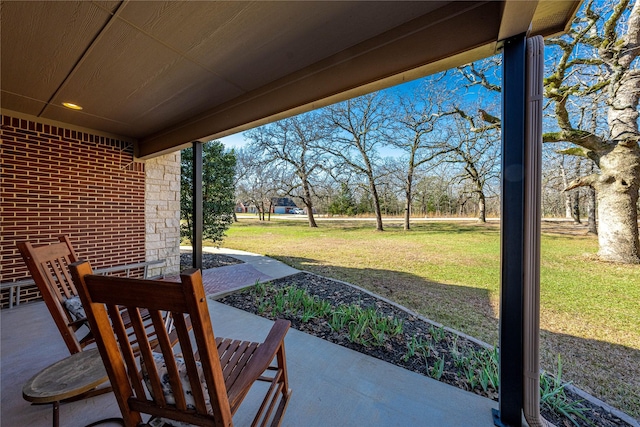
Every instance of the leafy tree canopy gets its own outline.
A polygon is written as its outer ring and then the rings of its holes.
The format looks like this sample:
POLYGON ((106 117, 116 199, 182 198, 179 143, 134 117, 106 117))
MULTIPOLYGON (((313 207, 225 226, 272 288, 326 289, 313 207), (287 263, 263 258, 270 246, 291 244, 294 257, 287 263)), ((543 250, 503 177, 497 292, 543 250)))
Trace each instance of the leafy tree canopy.
MULTIPOLYGON (((225 152, 224 145, 218 141, 214 141, 203 144, 203 239, 211 239, 215 245, 221 243, 228 228, 233 220, 233 213, 235 206, 235 191, 234 178, 236 162, 236 157, 233 151, 225 152)), ((192 216, 193 204, 192 196, 193 180, 193 148, 182 150, 181 165, 181 237, 191 239, 193 231, 193 220, 192 216)))

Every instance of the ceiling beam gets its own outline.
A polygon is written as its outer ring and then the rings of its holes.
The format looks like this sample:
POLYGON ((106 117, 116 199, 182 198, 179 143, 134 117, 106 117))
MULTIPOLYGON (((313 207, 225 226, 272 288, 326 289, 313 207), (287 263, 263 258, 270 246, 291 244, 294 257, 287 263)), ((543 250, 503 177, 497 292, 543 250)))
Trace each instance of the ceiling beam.
POLYGON ((186 147, 192 140, 205 140, 230 134, 302 112, 322 107, 364 93, 363 88, 370 92, 401 83, 397 76, 402 74, 416 78, 447 68, 427 67, 445 60, 448 67, 470 62, 488 54, 487 48, 493 49, 500 24, 499 2, 470 3, 454 2, 430 14, 416 19, 277 81, 259 90, 252 92, 142 140, 137 147, 137 156, 145 158, 186 147), (474 44, 470 45, 466 34, 471 32, 476 35, 474 44), (451 57, 463 62, 452 63, 451 57), (411 73, 418 68, 423 74, 411 73))
POLYGON ((504 5, 500 29, 498 35, 498 40, 505 40, 520 34, 526 33, 530 30, 530 26, 538 4, 538 1, 519 1, 517 2, 505 2, 504 5))

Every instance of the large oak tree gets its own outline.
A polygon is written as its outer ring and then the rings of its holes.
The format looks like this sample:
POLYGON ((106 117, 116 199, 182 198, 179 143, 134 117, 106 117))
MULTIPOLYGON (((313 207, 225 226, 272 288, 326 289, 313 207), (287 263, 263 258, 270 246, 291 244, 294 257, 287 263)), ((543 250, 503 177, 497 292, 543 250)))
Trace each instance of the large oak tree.
POLYGON ((640 3, 623 0, 599 5, 590 0, 576 18, 569 33, 564 36, 547 41, 548 47, 557 59, 552 65, 551 73, 545 80, 545 94, 552 102, 559 131, 543 134, 543 141, 549 143, 569 142, 573 145, 561 152, 591 159, 600 169, 595 173, 580 177, 569 183, 566 190, 587 186, 597 190, 599 255, 604 260, 626 263, 640 263, 640 247, 638 231, 638 201, 640 185, 640 156, 638 120, 638 105, 640 90, 640 72, 637 66, 637 57, 640 52, 640 3), (575 106, 588 101, 597 92, 605 99, 606 123, 605 132, 598 133, 588 126, 580 126, 575 106))

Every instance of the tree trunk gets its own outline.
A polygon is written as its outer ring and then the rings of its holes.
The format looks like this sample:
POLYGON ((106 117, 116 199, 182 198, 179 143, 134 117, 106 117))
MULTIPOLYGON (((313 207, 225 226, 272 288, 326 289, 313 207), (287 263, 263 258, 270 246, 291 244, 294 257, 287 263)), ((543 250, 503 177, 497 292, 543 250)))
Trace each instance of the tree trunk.
POLYGON ((595 184, 597 199, 599 224, 598 235, 600 249, 598 254, 602 259, 607 261, 636 264, 640 263, 640 250, 638 224, 638 192, 640 188, 640 149, 634 140, 633 144, 618 143, 612 151, 601 157, 600 162, 601 174, 595 184))
MULTIPOLYGON (((565 192, 564 197, 565 214, 565 218, 572 218, 572 210, 571 195, 569 192, 565 192)), ((568 187, 569 183, 564 165, 564 157, 560 167, 562 180, 564 189, 568 187)))
MULTIPOLYGON (((588 233, 591 234, 597 235, 596 214, 596 192, 594 188, 590 186, 587 190, 588 206, 588 233)), ((594 163, 590 161, 590 165, 589 169, 591 174, 595 173, 594 172, 594 163)))
POLYGON ((307 209, 308 220, 309 222, 309 227, 313 228, 317 228, 318 226, 315 220, 313 213, 313 207, 309 205, 306 205, 307 209))
POLYGON ((383 227, 382 216, 380 206, 379 198, 375 184, 372 175, 369 178, 370 187, 372 194, 375 214, 376 216, 376 231, 384 231, 383 227))
POLYGON ((411 208, 410 195, 407 195, 407 198, 405 203, 404 214, 404 230, 410 230, 410 226, 411 208))
POLYGON ((405 192, 406 199, 405 203, 404 222, 404 230, 410 230, 410 225, 412 194, 412 186, 413 172, 411 168, 407 174, 407 178, 405 192))
POLYGON ((478 219, 479 222, 486 223, 486 201, 485 196, 483 192, 479 192, 478 195, 479 195, 478 210, 479 210, 478 219))
POLYGON ((587 193, 588 201, 588 233, 596 235, 598 234, 597 230, 596 219, 596 193, 593 188, 589 188, 587 193))
POLYGON ((303 201, 307 209, 308 220, 309 222, 309 227, 314 228, 318 227, 314 217, 313 210, 313 205, 311 197, 311 193, 308 182, 305 179, 303 182, 303 189, 305 196, 303 201))
POLYGON ((580 199, 580 194, 578 189, 577 189, 573 191, 572 198, 572 217, 575 225, 576 224, 581 224, 580 215, 580 209, 579 205, 580 199))
POLYGON ((573 218, 572 217, 571 194, 567 192, 564 196, 565 200, 564 199, 565 213, 565 218, 570 219, 568 218, 573 218))
MULTIPOLYGON (((601 174, 596 187, 598 202, 599 225, 598 236, 600 245, 599 256, 608 261, 639 264, 640 260, 640 246, 638 226, 638 201, 640 186, 640 147, 638 143, 638 99, 640 91, 637 70, 632 70, 620 75, 617 83, 609 87, 610 97, 608 101, 607 120, 611 137, 612 149, 602 152, 599 163, 601 174)), ((640 3, 636 2, 629 19, 628 34, 633 42, 628 45, 629 53, 619 60, 620 65, 632 66, 630 62, 637 57, 637 44, 640 31, 640 3)))
MULTIPOLYGON (((577 188, 572 195, 572 211, 571 211, 574 224, 581 224, 580 215, 580 209, 579 205, 580 199, 580 192, 577 188)), ((580 157, 576 157, 575 162, 575 176, 581 176, 581 171, 582 160, 580 157)))

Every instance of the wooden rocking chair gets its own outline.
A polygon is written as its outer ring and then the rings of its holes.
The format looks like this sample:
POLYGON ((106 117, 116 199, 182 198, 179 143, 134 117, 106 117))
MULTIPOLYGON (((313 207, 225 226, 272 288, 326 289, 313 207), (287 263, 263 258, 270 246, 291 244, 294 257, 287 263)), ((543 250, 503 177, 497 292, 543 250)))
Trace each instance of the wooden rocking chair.
POLYGON ((284 338, 291 323, 284 320, 277 320, 262 344, 214 337, 200 270, 191 270, 181 275, 181 283, 91 275, 91 268, 86 261, 70 264, 70 269, 86 308, 87 316, 121 411, 126 426, 137 426, 142 424, 141 413, 152 415, 149 425, 155 426, 174 425, 178 422, 201 426, 233 426, 232 417, 256 381, 265 381, 262 390, 265 396, 251 425, 280 425, 291 394, 288 384, 284 345, 284 338), (126 335, 121 307, 126 307, 138 340, 140 355, 136 358, 126 335), (157 333, 157 347, 148 342, 139 313, 144 310, 149 312, 157 333), (174 346, 164 328, 161 312, 171 311, 179 343, 174 346), (192 329, 190 334, 186 320, 191 319, 192 329))
MULTIPOLYGON (((73 282, 68 269, 68 265, 79 260, 72 246, 68 236, 59 236, 60 242, 46 245, 35 246, 28 242, 18 242, 17 246, 65 343, 71 354, 79 352, 86 346, 94 342, 93 336, 85 317, 84 309, 79 298, 77 290, 73 282), (84 336, 79 338, 78 334, 84 332, 84 336)), ((167 315, 166 322, 166 327, 171 329, 171 319, 167 315)), ((125 325, 129 327, 130 321, 125 318, 125 325)), ((133 336, 133 330, 129 328, 129 334, 133 336)), ((148 316, 145 317, 149 323, 148 316)))

